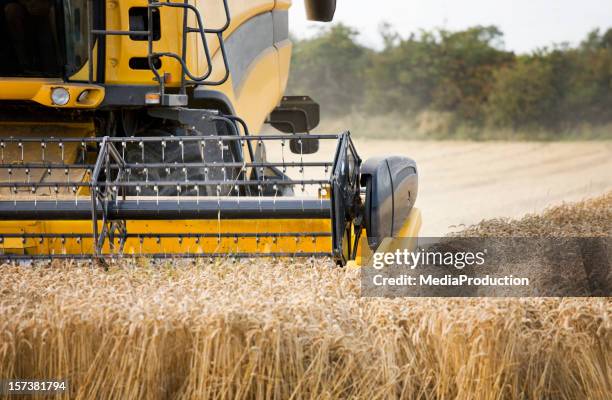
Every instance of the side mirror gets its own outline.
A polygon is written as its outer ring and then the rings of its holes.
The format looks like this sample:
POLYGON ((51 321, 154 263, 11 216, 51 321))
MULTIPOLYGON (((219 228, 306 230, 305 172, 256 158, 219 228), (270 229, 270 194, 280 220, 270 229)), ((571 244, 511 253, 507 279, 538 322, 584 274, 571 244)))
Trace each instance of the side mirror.
POLYGON ((305 4, 307 16, 308 19, 312 21, 325 22, 330 22, 333 20, 336 8, 336 0, 305 0, 305 4))
MULTIPOLYGON (((308 96, 285 96, 278 107, 271 112, 268 121, 275 129, 288 134, 307 133, 316 128, 320 121, 320 106, 308 96)), ((295 154, 313 154, 319 151, 319 139, 290 139, 290 150, 295 154)))
POLYGON ((305 133, 309 132, 317 127, 320 121, 320 106, 308 96, 285 96, 278 107, 273 110, 269 117, 270 124, 276 129, 285 133, 305 133))

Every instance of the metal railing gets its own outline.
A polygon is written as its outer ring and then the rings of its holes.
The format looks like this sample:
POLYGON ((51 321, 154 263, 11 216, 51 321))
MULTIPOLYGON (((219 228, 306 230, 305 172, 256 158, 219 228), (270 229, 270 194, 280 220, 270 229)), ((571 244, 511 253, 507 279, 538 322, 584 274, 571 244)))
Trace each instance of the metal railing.
MULTIPOLYGON (((231 21, 228 0, 215 0, 222 2, 225 18, 224 24, 219 28, 215 29, 206 27, 200 10, 186 0, 174 2, 172 0, 162 1, 149 0, 147 6, 148 30, 140 31, 129 30, 125 31, 118 30, 94 29, 93 9, 93 0, 90 0, 90 29, 88 38, 89 50, 89 83, 94 83, 94 74, 93 51, 95 41, 108 36, 147 36, 148 52, 147 57, 149 67, 159 85, 159 93, 164 96, 166 82, 155 61, 164 57, 175 59, 181 66, 181 82, 180 93, 185 94, 187 85, 195 85, 217 86, 226 82, 230 74, 223 34, 230 27, 231 21), (181 54, 173 52, 155 52, 154 47, 154 9, 160 12, 164 8, 179 8, 183 10, 182 33, 182 45, 181 54), (188 38, 189 34, 197 34, 203 46, 206 68, 203 74, 199 75, 193 73, 187 64, 188 38), (207 34, 214 35, 218 41, 224 68, 224 73, 221 79, 214 81, 209 80, 213 72, 213 58, 208 41, 207 34), (191 27, 188 22, 190 12, 194 15, 198 27, 191 27)), ((98 60, 98 64, 104 66, 106 60, 98 60)))

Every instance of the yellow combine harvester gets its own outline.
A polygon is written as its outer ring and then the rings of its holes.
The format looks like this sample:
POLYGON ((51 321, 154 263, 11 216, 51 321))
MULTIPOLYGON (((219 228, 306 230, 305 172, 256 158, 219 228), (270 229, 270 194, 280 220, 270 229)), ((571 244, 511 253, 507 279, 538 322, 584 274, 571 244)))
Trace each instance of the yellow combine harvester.
MULTIPOLYGON (((291 56, 288 23, 289 0, 0 0, 0 181, 0 258, 108 258, 125 256, 178 257, 331 256, 341 265, 353 260, 388 236, 415 236, 421 220, 413 206, 417 192, 417 171, 413 161, 400 157, 374 159, 362 163, 348 133, 329 135, 308 134, 319 122, 319 106, 306 96, 284 97, 291 56), (265 122, 279 130, 278 134, 259 134, 265 122), (328 159, 313 155, 320 150, 331 149, 328 159)), ((309 19, 330 22, 335 11, 335 0, 305 0, 309 19)))

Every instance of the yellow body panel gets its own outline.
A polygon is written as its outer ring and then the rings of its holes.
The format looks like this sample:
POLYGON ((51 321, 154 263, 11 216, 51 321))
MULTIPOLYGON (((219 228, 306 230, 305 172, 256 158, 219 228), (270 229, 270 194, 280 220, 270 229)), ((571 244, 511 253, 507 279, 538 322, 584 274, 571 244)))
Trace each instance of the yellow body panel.
MULTIPOLYGON (((200 239, 199 243, 195 238, 146 238, 141 241, 137 238, 128 239, 124 248, 124 254, 130 255, 151 254, 180 254, 185 253, 204 254, 226 254, 255 253, 260 254, 283 253, 331 253, 331 237, 273 238, 268 237, 252 238, 213 237, 200 239)), ((93 254, 92 223, 85 221, 37 221, 31 222, 1 221, 0 229, 3 234, 40 234, 49 233, 69 235, 83 235, 78 238, 71 237, 52 239, 31 239, 7 238, 0 245, 0 250, 7 254, 47 255, 76 254, 93 254)), ((226 233, 260 233, 331 232, 330 220, 299 220, 247 220, 215 221, 206 220, 178 221, 128 221, 128 231, 132 234, 145 234, 153 230, 158 234, 210 234, 214 235, 226 233)), ((113 254, 108 242, 103 250, 107 254, 113 254)))
POLYGON ((93 77, 95 81, 97 78, 97 62, 98 42, 96 42, 93 48, 93 52, 94 56, 93 61, 89 60, 86 61, 82 68, 69 78, 69 81, 74 82, 88 82, 89 76, 90 62, 93 62, 93 77))
MULTIPOLYGON (((398 235, 398 238, 402 238, 401 243, 412 249, 416 246, 417 240, 422 224, 422 216, 421 211, 417 208, 413 208, 408 218, 401 229, 398 235)), ((368 246, 365 229, 360 240, 359 246, 355 260, 348 263, 348 267, 360 267, 370 260, 373 255, 373 251, 368 246)), ((390 238, 386 238, 380 245, 376 252, 392 252, 395 250, 392 246, 397 242, 390 238)))
MULTIPOLYGON (((153 72, 146 70, 134 70, 128 65, 131 57, 148 57, 147 41, 135 41, 126 36, 108 36, 107 41, 106 84, 155 85, 153 72)), ((154 42, 154 52, 170 52, 181 54, 182 42, 183 10, 178 8, 162 7, 160 14, 161 22, 161 39, 154 42)), ((224 37, 228 37, 242 24, 251 17, 274 9, 276 3, 272 0, 235 0, 229 2, 231 23, 229 27, 224 33, 224 37)), ((107 29, 129 31, 129 9, 133 7, 146 7, 147 0, 107 1, 107 29)), ((201 14, 206 28, 213 29, 221 28, 226 22, 222 1, 192 0, 191 4, 197 6, 201 14)), ((203 52, 203 46, 197 34, 190 34, 188 38, 187 53, 189 55, 187 64, 190 70, 202 72, 208 67, 203 52)), ((178 86, 180 82, 180 64, 171 58, 163 57, 160 73, 168 73, 177 79, 168 83, 169 87, 178 86)), ((216 55, 219 49, 219 45, 213 34, 207 34, 210 55, 216 55)), ((189 25, 193 27, 197 26, 194 14, 189 12, 189 25)))
POLYGON ((254 132, 258 132, 270 110, 276 106, 282 96, 282 93, 278 74, 271 80, 269 71, 273 70, 277 71, 280 69, 278 53, 275 48, 270 48, 263 53, 249 72, 247 77, 235 97, 235 107, 238 114, 244 119, 254 132))
POLYGON ((48 107, 63 108, 94 108, 99 106, 104 98, 104 88, 98 85, 82 84, 66 84, 62 81, 57 79, 43 79, 37 78, 31 79, 9 78, 0 78, 0 100, 24 100, 33 101, 48 107), (53 103, 51 97, 51 91, 58 86, 67 89, 70 94, 70 98, 69 103, 63 106, 59 106, 53 103), (89 92, 84 101, 79 102, 77 97, 86 90, 89 92))
MULTIPOLYGON (((192 253, 196 255, 211 254, 236 254, 255 253, 259 254, 284 253, 332 253, 331 237, 274 238, 238 238, 216 237, 197 240, 193 238, 153 238, 140 239, 136 238, 127 239, 124 249, 124 254, 137 256, 141 254, 175 254, 192 253)), ((4 234, 40 234, 52 232, 56 234, 82 235, 82 238, 32 239, 23 240, 16 238, 6 239, 0 245, 0 250, 7 254, 41 255, 52 254, 93 254, 92 227, 91 222, 81 221, 55 221, 21 222, 1 221, 0 228, 4 234)), ((145 234, 153 229, 159 234, 189 234, 261 233, 331 232, 331 221, 326 219, 320 220, 285 220, 238 220, 204 221, 200 220, 182 221, 128 221, 128 231, 132 234, 145 234)), ((421 225, 421 211, 414 208, 402 229, 399 238, 413 238, 409 245, 414 247, 421 225)), ((348 263, 348 267, 360 267, 372 257, 372 252, 368 246, 366 237, 362 236, 360 241, 356 259, 348 263)), ((377 250, 384 252, 395 251, 388 245, 397 242, 391 239, 384 241, 377 250)), ((113 251, 107 243, 104 249, 105 254, 112 254, 113 251)), ((400 241, 404 246, 407 241, 400 241)))

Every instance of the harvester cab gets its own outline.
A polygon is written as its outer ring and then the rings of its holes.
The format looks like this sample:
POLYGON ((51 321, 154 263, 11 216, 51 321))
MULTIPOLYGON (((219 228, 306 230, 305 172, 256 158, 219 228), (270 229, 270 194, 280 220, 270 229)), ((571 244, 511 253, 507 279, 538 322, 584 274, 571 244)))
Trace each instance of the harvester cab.
MULTIPOLYGON (((8 0, 0 1, 0 58, 0 259, 21 259, 149 257, 154 258, 205 257, 331 257, 342 266, 369 253, 388 236, 417 236, 421 217, 414 205, 417 192, 417 170, 414 162, 401 156, 362 161, 348 132, 337 134, 312 134, 319 121, 319 106, 307 96, 284 96, 291 54, 288 25, 289 0, 232 1, 174 0, 8 0), (260 133, 265 123, 280 130, 274 134, 260 133)), ((306 0, 307 15, 313 20, 331 21, 336 7, 336 0, 306 0)))

